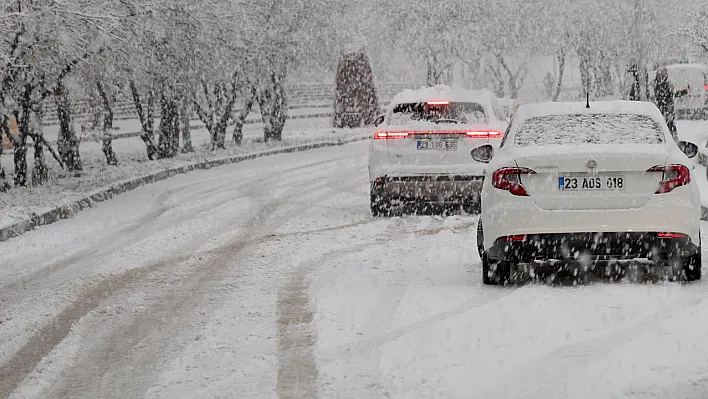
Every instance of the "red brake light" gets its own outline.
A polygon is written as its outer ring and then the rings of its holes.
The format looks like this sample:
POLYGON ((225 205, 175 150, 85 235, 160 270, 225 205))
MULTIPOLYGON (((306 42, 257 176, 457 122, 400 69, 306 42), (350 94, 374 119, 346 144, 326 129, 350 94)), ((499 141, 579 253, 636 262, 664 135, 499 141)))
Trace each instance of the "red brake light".
POLYGON ((427 101, 426 104, 429 105, 449 105, 450 103, 451 102, 444 100, 440 100, 442 101, 427 101))
POLYGON ((480 130, 478 131, 467 131, 466 134, 468 137, 479 138, 485 137, 493 138, 502 137, 503 135, 502 131, 496 130, 480 130))
POLYGON ((705 84, 704 86, 704 90, 707 91, 708 91, 708 84, 705 84))
POLYGON ((658 194, 671 192, 670 191, 677 187, 689 184, 691 180, 690 177, 690 171, 685 165, 671 164, 673 165, 662 166, 658 165, 651 168, 646 172, 662 172, 663 174, 662 180, 659 185, 655 193, 658 194))
POLYGON ((504 236, 500 237, 495 240, 496 243, 514 241, 524 241, 527 239, 527 235, 513 235, 511 236, 504 236))
POLYGON ((407 138, 409 134, 408 132, 397 132, 395 131, 391 132, 379 131, 381 132, 376 132, 374 136, 374 139, 394 139, 407 138))
POLYGON ((519 175, 536 174, 536 172, 530 169, 524 168, 502 168, 495 171, 492 175, 492 184, 495 188, 507 191, 516 196, 529 196, 529 195, 525 188, 521 183, 519 175))
POLYGON ((679 233, 657 233, 657 237, 660 238, 674 238, 681 239, 686 238, 686 235, 679 233))

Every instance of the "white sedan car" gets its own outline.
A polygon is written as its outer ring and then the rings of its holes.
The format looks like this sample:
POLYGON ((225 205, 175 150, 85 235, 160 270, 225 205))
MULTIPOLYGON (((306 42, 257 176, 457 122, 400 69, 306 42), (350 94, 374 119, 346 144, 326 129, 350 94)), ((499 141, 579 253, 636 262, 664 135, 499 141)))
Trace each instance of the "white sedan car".
POLYGON ((369 172, 372 216, 389 215, 395 206, 420 205, 426 211, 439 207, 461 207, 470 212, 476 211, 486 165, 473 160, 471 150, 486 143, 498 148, 508 124, 496 101, 494 94, 487 90, 474 91, 439 86, 417 90, 407 90, 400 93, 390 103, 388 112, 376 121, 377 129, 370 146, 369 161, 369 172))
POLYGON ((689 158, 697 155, 697 146, 687 142, 675 143, 660 112, 655 105, 645 102, 612 101, 591 103, 563 103, 532 104, 520 106, 499 150, 484 145, 473 151, 473 156, 489 166, 482 192, 482 212, 478 228, 478 247, 483 264, 483 283, 499 284, 543 276, 559 277, 564 274, 591 276, 595 275, 619 277, 638 270, 659 278, 698 280, 701 276, 700 195, 698 186, 693 179, 689 158))

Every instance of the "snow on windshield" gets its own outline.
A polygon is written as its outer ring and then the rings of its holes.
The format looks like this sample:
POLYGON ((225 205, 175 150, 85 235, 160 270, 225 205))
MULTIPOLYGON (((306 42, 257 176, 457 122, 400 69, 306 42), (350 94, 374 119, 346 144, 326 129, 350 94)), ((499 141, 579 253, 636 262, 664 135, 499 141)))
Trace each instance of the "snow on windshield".
POLYGON ((439 123, 444 122, 470 124, 488 122, 488 118, 482 105, 478 103, 466 102, 452 102, 450 103, 435 104, 427 103, 404 103, 396 105, 393 110, 390 121, 392 125, 405 125, 414 122, 426 122, 439 123))
POLYGON ((525 147, 529 146, 579 144, 659 144, 664 142, 664 133, 660 126, 650 117, 642 115, 628 114, 569 114, 567 115, 553 115, 530 118, 523 123, 516 133, 514 140, 515 145, 525 147))

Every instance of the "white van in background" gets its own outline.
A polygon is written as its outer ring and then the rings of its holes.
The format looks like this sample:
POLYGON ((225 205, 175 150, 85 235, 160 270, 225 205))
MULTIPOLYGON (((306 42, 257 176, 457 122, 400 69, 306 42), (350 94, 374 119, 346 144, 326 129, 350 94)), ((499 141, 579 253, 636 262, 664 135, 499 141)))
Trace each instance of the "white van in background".
MULTIPOLYGON (((675 97, 674 101, 677 119, 704 119, 708 118, 708 66, 701 64, 672 64, 666 66, 669 77, 669 81, 674 85, 675 97)), ((653 99, 655 97, 654 88, 654 81, 657 71, 653 71, 650 75, 650 91, 653 99)))

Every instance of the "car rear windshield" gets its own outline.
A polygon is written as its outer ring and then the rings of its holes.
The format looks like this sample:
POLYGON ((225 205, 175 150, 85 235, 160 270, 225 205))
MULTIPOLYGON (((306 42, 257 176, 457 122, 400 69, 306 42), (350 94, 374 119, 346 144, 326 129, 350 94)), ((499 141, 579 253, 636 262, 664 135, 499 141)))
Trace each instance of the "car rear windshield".
POLYGON ((403 125, 407 123, 424 121, 436 123, 462 123, 466 124, 487 122, 488 118, 482 105, 478 103, 468 102, 441 102, 437 104, 433 104, 423 102, 419 103, 403 103, 395 105, 391 117, 391 124, 398 125, 403 125))
POLYGON ((531 118, 527 120, 520 126, 515 135, 514 142, 517 146, 532 146, 578 144, 659 144, 664 142, 664 132, 658 123, 650 117, 642 115, 630 114, 569 114, 567 115, 551 115, 531 118))

